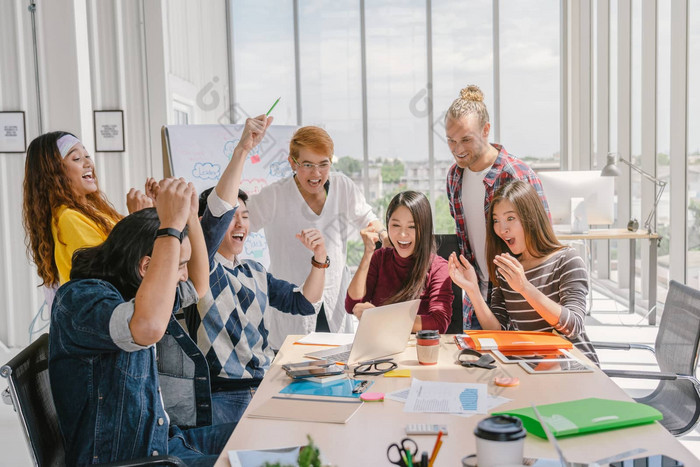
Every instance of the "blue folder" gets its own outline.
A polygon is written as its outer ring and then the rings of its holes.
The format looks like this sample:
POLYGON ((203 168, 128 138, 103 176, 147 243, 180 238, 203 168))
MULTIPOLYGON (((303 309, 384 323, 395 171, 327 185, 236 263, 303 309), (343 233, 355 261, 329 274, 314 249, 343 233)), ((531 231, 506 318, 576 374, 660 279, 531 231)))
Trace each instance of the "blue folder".
MULTIPOLYGON (((345 379, 340 380, 328 383, 321 383, 309 381, 296 381, 291 383, 280 391, 281 394, 295 394, 321 396, 348 397, 359 398, 361 394, 352 392, 355 387, 360 384, 361 380, 345 379)), ((368 387, 373 385, 371 380, 368 387)))

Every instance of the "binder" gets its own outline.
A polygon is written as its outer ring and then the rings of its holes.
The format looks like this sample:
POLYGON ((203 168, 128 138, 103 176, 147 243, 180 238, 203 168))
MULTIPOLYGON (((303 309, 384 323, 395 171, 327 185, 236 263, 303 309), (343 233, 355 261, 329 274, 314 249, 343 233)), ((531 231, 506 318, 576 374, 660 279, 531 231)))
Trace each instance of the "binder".
POLYGON ((462 335, 454 336, 458 345, 465 345, 469 348, 480 351, 485 350, 517 351, 524 350, 572 349, 573 345, 571 342, 559 335, 549 332, 521 331, 498 331, 468 330, 462 335))
MULTIPOLYGON (((588 398, 564 402, 537 406, 538 410, 552 433, 556 438, 646 424, 663 418, 661 412, 645 404, 634 402, 594 398, 588 398)), ((515 416, 521 419, 525 428, 528 432, 545 439, 546 435, 531 406, 525 408, 493 413, 493 415, 507 414, 515 416)))

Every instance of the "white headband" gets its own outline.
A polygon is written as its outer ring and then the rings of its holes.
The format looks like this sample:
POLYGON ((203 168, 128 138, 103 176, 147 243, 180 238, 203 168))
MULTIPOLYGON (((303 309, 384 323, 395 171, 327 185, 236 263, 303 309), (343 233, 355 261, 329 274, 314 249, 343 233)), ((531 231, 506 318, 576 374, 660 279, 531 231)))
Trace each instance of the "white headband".
POLYGON ((79 139, 74 136, 70 134, 66 134, 57 140, 57 146, 62 158, 63 158, 67 155, 71 148, 77 144, 82 143, 79 139))

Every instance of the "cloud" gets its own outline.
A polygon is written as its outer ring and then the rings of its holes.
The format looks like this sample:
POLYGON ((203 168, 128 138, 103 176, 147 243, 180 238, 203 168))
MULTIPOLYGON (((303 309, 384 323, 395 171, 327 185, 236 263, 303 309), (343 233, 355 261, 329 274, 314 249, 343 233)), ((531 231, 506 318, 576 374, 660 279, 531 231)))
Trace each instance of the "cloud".
POLYGON ((192 171, 192 175, 196 178, 207 180, 215 180, 219 179, 220 175, 220 167, 218 164, 208 163, 195 163, 192 171))

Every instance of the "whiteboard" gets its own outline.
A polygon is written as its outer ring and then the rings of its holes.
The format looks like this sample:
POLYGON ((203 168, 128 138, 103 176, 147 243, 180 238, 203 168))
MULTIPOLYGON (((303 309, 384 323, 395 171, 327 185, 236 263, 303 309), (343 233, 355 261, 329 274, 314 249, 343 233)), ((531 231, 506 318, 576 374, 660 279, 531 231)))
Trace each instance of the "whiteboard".
MULTIPOLYGON (((165 154, 172 176, 181 177, 195 185, 198 193, 216 184, 228 163, 244 129, 244 124, 230 125, 210 124, 212 125, 171 125, 164 127, 162 134, 165 154)), ((241 188, 249 195, 257 194, 264 186, 292 175, 292 170, 287 160, 290 141, 298 126, 269 126, 263 141, 248 154, 242 175, 241 188)), ((263 229, 249 234, 240 257, 253 259, 261 263, 267 268, 269 264, 269 255, 263 229)))

